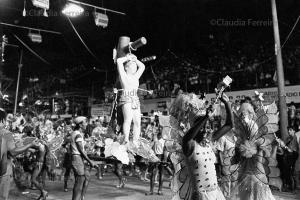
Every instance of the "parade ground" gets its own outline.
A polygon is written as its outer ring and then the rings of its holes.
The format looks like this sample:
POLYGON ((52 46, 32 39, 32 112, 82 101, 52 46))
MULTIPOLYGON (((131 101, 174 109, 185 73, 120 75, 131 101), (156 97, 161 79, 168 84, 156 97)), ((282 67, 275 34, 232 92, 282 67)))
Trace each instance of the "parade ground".
MULTIPOLYGON (((163 197, 156 194, 152 196, 146 196, 145 193, 149 191, 149 182, 145 182, 140 180, 136 177, 127 177, 127 181, 125 187, 121 189, 115 188, 118 182, 116 177, 112 173, 108 173, 104 175, 103 179, 98 180, 92 172, 91 181, 87 193, 85 200, 171 200, 171 192, 169 186, 169 182, 164 182, 163 193, 163 197)), ((69 180, 69 191, 64 193, 63 188, 63 181, 56 180, 58 181, 47 181, 46 188, 49 193, 48 200, 69 200, 72 198, 72 194, 73 180, 69 180)), ((31 190, 19 191, 16 189, 12 189, 10 195, 10 200, 31 200, 39 198, 39 193, 35 190, 31 190)), ((295 194, 290 193, 286 192, 274 192, 276 200, 300 200, 300 190, 297 190, 295 194)), ((157 192, 157 186, 154 191, 157 192)))

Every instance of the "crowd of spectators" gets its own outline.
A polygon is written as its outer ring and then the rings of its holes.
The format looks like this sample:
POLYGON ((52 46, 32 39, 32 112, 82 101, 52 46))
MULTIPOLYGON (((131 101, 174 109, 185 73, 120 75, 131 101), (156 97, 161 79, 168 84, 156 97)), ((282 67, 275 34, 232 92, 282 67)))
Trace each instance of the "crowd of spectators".
MULTIPOLYGON (((213 92, 219 81, 227 75, 233 78, 234 82, 231 87, 231 90, 235 91, 248 89, 259 88, 272 87, 276 86, 276 59, 274 53, 274 47, 272 43, 265 43, 259 45, 240 40, 233 41, 229 43, 212 40, 211 43, 198 52, 188 53, 182 55, 169 51, 164 55, 150 67, 143 77, 146 84, 147 89, 154 90, 154 94, 148 98, 167 97, 173 95, 180 89, 184 91, 199 93, 202 92, 209 93, 213 92)), ((294 46, 286 46, 282 49, 282 53, 286 85, 296 85, 300 83, 300 47, 294 46)))

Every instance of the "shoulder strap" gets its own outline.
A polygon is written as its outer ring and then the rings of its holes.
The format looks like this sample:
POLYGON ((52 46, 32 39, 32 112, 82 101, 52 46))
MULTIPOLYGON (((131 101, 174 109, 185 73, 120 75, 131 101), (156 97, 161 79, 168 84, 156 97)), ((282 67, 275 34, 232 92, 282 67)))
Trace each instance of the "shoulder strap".
POLYGON ((0 137, 0 177, 4 175, 6 173, 7 169, 7 148, 6 141, 3 135, 1 136, 0 137))

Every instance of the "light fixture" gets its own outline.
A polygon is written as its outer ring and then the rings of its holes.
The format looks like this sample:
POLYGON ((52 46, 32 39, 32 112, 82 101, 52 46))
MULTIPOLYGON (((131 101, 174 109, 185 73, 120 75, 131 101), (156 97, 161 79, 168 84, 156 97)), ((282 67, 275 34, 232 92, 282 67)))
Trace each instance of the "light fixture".
POLYGON ((107 13, 102 13, 96 12, 96 8, 94 12, 93 15, 94 13, 94 18, 96 26, 102 26, 100 27, 106 28, 108 26, 108 22, 109 20, 107 15, 105 14, 107 13))
MULTIPOLYGON (((32 0, 32 4, 37 7, 40 8, 44 9, 43 16, 48 17, 47 11, 45 10, 49 10, 50 6, 50 4, 49 0, 32 0)), ((23 17, 24 15, 24 11, 23 12, 23 17)), ((25 11, 25 15, 26 15, 26 11, 25 11)), ((25 10, 25 8, 24 6, 24 10, 25 10)))
POLYGON ((24 0, 24 8, 22 14, 24 18, 26 15, 26 0, 24 0))
POLYGON ((8 43, 8 38, 4 35, 3 34, 0 48, 0 62, 5 62, 4 58, 5 54, 5 48, 8 43))
POLYGON ((84 12, 84 9, 80 6, 76 4, 70 3, 68 3, 62 11, 62 13, 69 17, 76 17, 80 15, 84 12))
POLYGON ((42 37, 40 33, 41 32, 35 33, 31 32, 31 31, 30 29, 28 35, 32 42, 41 43, 42 41, 42 37))

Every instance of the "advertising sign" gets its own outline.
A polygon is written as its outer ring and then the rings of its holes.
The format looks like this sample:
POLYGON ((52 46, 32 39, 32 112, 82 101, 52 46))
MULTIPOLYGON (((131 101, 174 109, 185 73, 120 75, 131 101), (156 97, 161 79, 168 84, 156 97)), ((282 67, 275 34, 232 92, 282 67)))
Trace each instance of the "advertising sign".
MULTIPOLYGON (((226 92, 227 95, 232 102, 235 102, 236 100, 240 100, 247 96, 254 98, 255 94, 255 91, 258 91, 259 93, 263 93, 263 96, 265 103, 271 103, 278 100, 278 90, 275 86, 271 88, 264 88, 260 89, 244 90, 240 91, 226 92)), ((285 88, 286 98, 286 102, 290 104, 293 100, 294 103, 300 103, 300 85, 296 85, 298 86, 286 86, 285 88)), ((215 100, 216 95, 212 93, 213 94, 206 94, 206 99, 211 102, 215 100)))
POLYGON ((105 116, 109 116, 110 114, 111 109, 112 105, 113 104, 108 103, 108 104, 103 103, 105 104, 100 104, 92 105, 91 108, 91 115, 92 117, 105 116))

